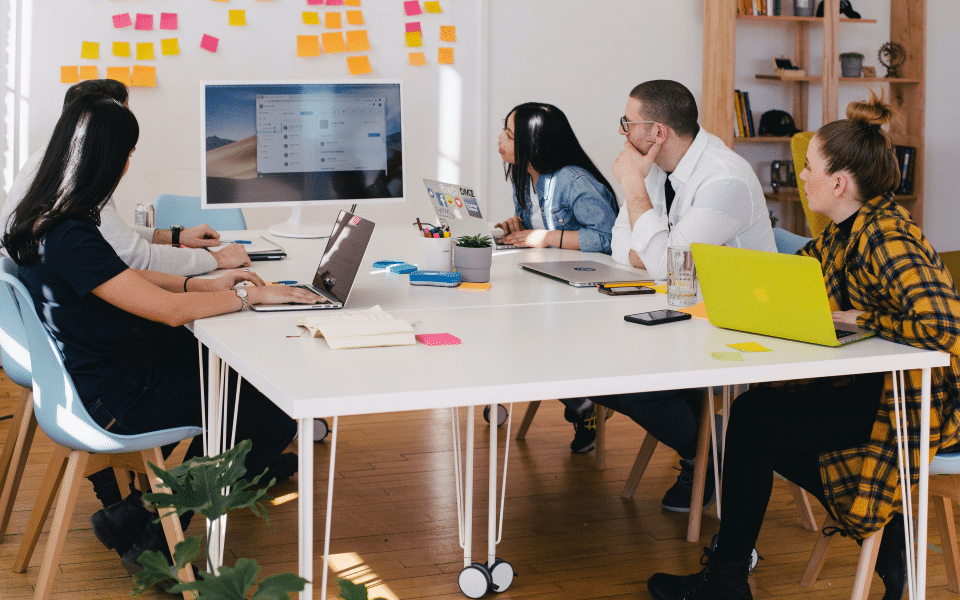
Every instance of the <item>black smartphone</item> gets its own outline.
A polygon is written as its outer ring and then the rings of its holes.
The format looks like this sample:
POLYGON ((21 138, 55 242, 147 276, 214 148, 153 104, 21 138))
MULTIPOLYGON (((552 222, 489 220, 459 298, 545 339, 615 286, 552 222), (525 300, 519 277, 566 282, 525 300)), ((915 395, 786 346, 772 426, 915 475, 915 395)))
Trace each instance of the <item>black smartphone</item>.
POLYGON ((599 292, 607 295, 616 296, 628 295, 651 294, 656 293, 656 290, 650 287, 640 285, 632 286, 605 287, 601 284, 598 288, 599 292))
POLYGON ((624 316, 625 321, 646 325, 654 325, 676 321, 686 320, 691 318, 690 314, 678 311, 668 309, 628 315, 624 316))

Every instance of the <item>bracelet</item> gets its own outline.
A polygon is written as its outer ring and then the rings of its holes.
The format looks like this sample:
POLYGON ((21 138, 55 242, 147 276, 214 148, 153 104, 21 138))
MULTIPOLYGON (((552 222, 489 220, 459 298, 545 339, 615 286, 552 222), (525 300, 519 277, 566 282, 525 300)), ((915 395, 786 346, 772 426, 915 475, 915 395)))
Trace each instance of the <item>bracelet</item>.
POLYGON ((184 280, 183 287, 183 291, 186 292, 187 292, 187 281, 193 278, 193 276, 186 276, 184 280))
POLYGON ((561 230, 561 234, 559 248, 563 249, 561 248, 564 246, 562 246, 564 231, 565 230, 561 230))

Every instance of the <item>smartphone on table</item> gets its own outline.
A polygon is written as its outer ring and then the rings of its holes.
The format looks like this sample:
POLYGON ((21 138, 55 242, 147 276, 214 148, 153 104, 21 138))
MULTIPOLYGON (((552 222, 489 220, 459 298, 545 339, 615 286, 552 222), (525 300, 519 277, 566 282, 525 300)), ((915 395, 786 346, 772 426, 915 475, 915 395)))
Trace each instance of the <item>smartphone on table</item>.
POLYGON ((602 284, 598 286, 598 290, 600 293, 612 296, 620 296, 646 294, 651 294, 656 293, 656 290, 651 287, 640 285, 627 286, 619 285, 608 287, 602 284))
POLYGON ((640 313, 632 314, 624 316, 624 320, 630 322, 645 325, 655 325, 665 323, 690 319, 691 315, 683 312, 666 309, 640 313))

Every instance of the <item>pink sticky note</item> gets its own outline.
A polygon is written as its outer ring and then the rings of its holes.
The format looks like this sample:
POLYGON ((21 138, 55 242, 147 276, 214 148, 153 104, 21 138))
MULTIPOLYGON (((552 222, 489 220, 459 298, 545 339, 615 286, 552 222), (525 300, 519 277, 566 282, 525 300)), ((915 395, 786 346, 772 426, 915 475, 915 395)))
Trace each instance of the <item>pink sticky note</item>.
POLYGON ((170 30, 174 30, 178 29, 178 17, 177 13, 161 13, 160 18, 160 29, 170 30))
POLYGON ((420 22, 407 22, 405 25, 405 30, 407 33, 412 32, 417 32, 422 31, 420 22))
POLYGON ((462 344, 460 339, 448 333, 441 333, 437 334, 420 334, 415 336, 418 341, 429 346, 447 346, 458 345, 462 344))
POLYGON ((419 0, 410 0, 404 2, 404 8, 406 16, 412 16, 422 14, 422 11, 419 4, 419 0))
POLYGON ((142 30, 146 31, 153 30, 154 27, 153 22, 153 14, 138 13, 136 17, 136 21, 135 30, 142 30))
POLYGON ((323 5, 323 0, 307 0, 307 5, 323 5))
POLYGON ((326 0, 326 5, 329 6, 342 6, 343 4, 343 0, 326 0))
POLYGON ((204 33, 200 44, 201 48, 213 53, 217 52, 218 42, 219 44, 219 39, 204 33))
POLYGON ((132 23, 129 13, 120 13, 122 14, 117 14, 112 17, 114 28, 122 28, 129 27, 132 23))

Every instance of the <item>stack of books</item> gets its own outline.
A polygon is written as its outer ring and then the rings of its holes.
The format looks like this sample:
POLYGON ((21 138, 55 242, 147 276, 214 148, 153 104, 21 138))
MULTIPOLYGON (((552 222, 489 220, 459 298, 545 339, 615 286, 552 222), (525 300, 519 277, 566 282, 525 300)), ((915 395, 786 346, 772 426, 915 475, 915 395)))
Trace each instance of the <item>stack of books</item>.
POLYGON ((777 16, 781 16, 781 0, 739 0, 738 7, 738 14, 743 15, 754 15, 777 16))
POLYGON ((900 195, 907 195, 912 193, 914 177, 914 168, 916 148, 909 146, 900 146, 898 145, 894 147, 900 169, 901 179, 899 187, 895 190, 895 194, 900 195))
POLYGON ((736 120, 735 133, 735 137, 742 138, 756 137, 756 131, 754 125, 753 115, 751 111, 748 92, 743 92, 739 90, 735 90, 735 114, 736 120))

